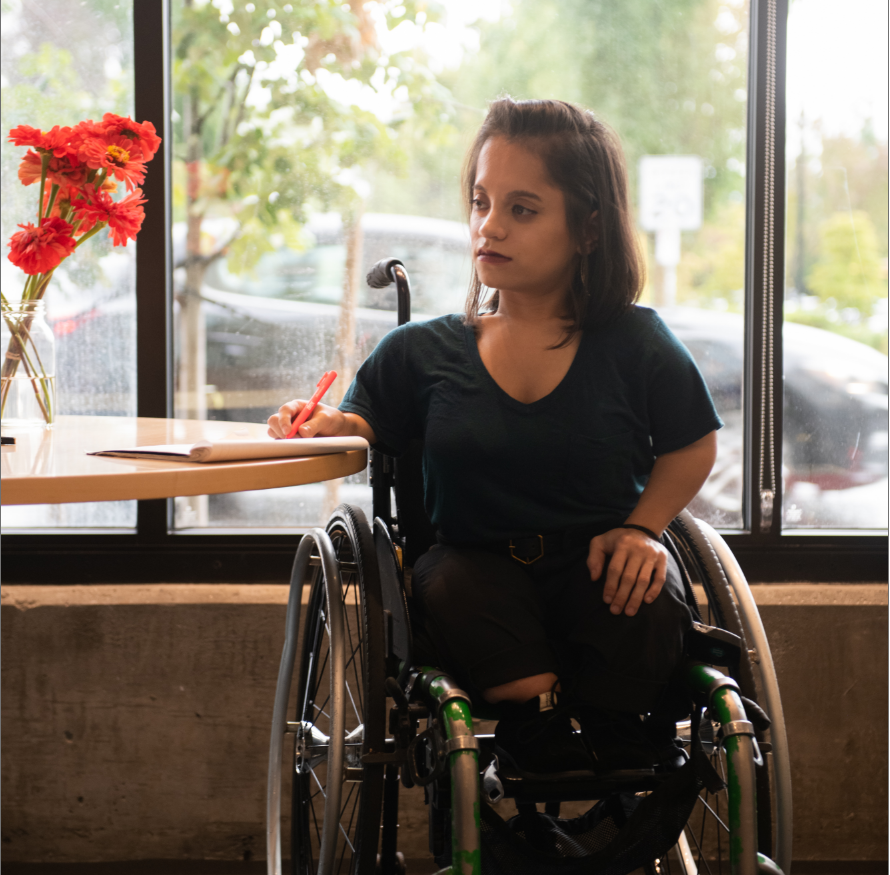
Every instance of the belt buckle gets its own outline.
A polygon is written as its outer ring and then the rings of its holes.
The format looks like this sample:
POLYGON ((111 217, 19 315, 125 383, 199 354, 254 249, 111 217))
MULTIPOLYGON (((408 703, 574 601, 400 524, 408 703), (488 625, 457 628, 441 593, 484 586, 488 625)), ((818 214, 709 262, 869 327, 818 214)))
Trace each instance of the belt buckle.
POLYGON ((543 535, 539 535, 535 536, 539 539, 539 554, 531 559, 524 559, 516 555, 514 551, 515 548, 512 537, 510 541, 509 548, 511 558, 523 564, 528 565, 532 564, 544 556, 544 546, 543 535))

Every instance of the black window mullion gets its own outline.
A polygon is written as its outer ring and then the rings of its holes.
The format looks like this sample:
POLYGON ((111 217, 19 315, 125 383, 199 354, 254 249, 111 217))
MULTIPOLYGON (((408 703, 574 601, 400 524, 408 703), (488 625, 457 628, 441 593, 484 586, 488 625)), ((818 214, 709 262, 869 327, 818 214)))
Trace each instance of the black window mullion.
MULTIPOLYGON (((137 246, 136 263, 137 361, 137 414, 144 417, 169 417, 172 412, 172 306, 170 282, 172 276, 170 246, 171 211, 172 128, 170 121, 170 57, 169 0, 133 0, 135 113, 137 120, 151 120, 162 140, 162 145, 149 168, 143 188, 148 204, 137 246)), ((170 500, 138 501, 137 532, 140 540, 162 541, 168 537, 172 508, 170 500)))
POLYGON ((751 7, 750 32, 747 179, 745 369, 744 373, 746 472, 744 491, 745 525, 755 543, 776 543, 781 534, 782 485, 781 481, 783 393, 782 325, 784 292, 785 134, 785 73, 788 0, 756 0, 751 7))

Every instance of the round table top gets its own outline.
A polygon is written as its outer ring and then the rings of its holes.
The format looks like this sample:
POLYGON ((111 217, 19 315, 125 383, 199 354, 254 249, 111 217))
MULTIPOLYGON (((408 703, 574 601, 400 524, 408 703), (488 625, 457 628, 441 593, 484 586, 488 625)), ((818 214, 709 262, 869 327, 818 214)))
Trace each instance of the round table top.
POLYGON ((16 446, 3 446, 0 465, 2 505, 151 499, 257 490, 337 479, 363 470, 367 463, 367 450, 356 450, 326 455, 211 463, 173 462, 90 456, 88 452, 139 446, 194 443, 199 440, 256 439, 266 438, 266 424, 208 421, 100 416, 61 416, 51 429, 3 429, 3 434, 16 437, 16 446))

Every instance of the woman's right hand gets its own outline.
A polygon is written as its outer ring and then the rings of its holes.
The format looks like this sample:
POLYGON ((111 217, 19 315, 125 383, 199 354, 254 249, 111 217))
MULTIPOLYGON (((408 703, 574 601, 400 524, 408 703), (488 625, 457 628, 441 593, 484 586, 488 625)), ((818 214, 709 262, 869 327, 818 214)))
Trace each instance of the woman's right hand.
MULTIPOLYGON (((376 434, 364 418, 354 413, 344 413, 335 407, 319 403, 308 420, 299 428, 298 436, 302 438, 321 437, 354 436, 364 437, 370 444, 376 443, 376 434)), ((281 406, 277 413, 268 418, 268 436, 277 439, 285 439, 290 432, 294 419, 308 402, 301 399, 296 399, 281 406)))
MULTIPOLYGON (((319 403, 308 420, 299 428, 298 435, 303 438, 318 437, 328 437, 352 434, 345 415, 335 407, 319 403)), ((300 399, 295 399, 281 406, 276 414, 269 417, 267 421, 269 436, 278 439, 286 438, 290 432, 293 421, 308 401, 300 399)))

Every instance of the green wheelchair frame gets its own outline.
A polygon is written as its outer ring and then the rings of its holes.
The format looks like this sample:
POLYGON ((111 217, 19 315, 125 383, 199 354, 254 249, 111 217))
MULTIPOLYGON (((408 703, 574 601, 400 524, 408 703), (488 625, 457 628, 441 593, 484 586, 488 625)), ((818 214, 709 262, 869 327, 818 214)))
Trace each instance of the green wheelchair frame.
MULTIPOLYGON (((397 846, 399 786, 423 785, 430 806, 431 848, 440 854, 449 840, 451 865, 440 874, 482 875, 481 806, 506 796, 527 807, 544 801, 548 813, 558 813, 560 801, 601 799, 616 790, 644 794, 659 786, 653 775, 610 779, 609 773, 578 782, 543 783, 520 780, 492 760, 492 736, 475 733, 471 700, 443 670, 412 666, 407 600, 412 562, 430 541, 429 524, 418 510, 419 482, 408 464, 372 453, 375 520, 372 530, 361 510, 342 504, 325 526, 303 535, 294 561, 271 732, 267 804, 267 872, 282 874, 282 777, 286 743, 293 756, 288 767, 291 792, 291 865, 294 875, 331 875, 335 873, 398 875, 406 870, 397 846), (391 514, 391 489, 395 488, 397 516, 391 514), (296 677, 296 704, 290 691, 296 677)), ((748 584, 724 540, 710 526, 685 511, 671 525, 665 538, 683 573, 687 597, 705 624, 728 631, 741 646, 721 649, 720 637, 710 652, 694 653, 686 669, 688 689, 705 716, 677 726, 682 739, 704 745, 725 786, 719 793, 704 790, 674 848, 646 866, 648 874, 730 872, 736 875, 791 873, 791 769, 779 691, 768 643, 748 584), (708 663, 730 668, 730 677, 708 663)), ((393 259, 378 264, 368 281, 398 283, 400 324, 410 317, 407 278, 401 265, 393 259)))

